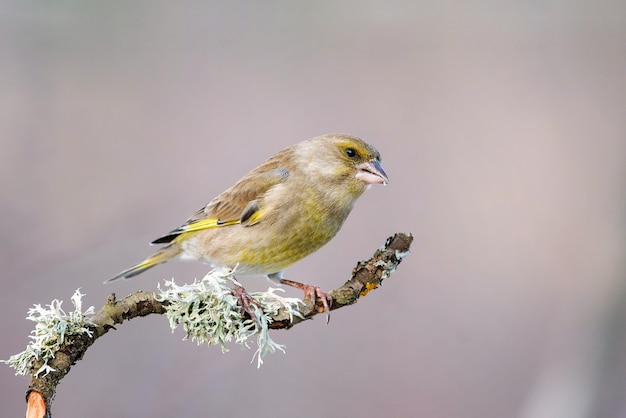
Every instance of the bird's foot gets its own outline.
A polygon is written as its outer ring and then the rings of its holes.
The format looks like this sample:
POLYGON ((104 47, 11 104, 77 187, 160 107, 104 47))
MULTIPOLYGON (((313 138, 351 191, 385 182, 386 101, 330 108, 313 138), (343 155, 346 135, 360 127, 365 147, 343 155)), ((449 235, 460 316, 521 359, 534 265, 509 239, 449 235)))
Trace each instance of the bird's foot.
POLYGON ((325 312, 326 314, 326 322, 328 325, 330 318, 330 307, 332 304, 332 297, 327 293, 322 291, 319 287, 301 283, 285 279, 280 279, 280 283, 300 289, 304 291, 304 298, 312 301, 315 306, 317 306, 318 313, 325 312))
POLYGON ((247 313, 254 322, 258 322, 257 317, 254 310, 251 305, 253 305, 262 310, 262 308, 258 301, 251 297, 243 287, 239 285, 235 285, 232 291, 234 296, 237 298, 238 302, 241 306, 245 313, 247 313))

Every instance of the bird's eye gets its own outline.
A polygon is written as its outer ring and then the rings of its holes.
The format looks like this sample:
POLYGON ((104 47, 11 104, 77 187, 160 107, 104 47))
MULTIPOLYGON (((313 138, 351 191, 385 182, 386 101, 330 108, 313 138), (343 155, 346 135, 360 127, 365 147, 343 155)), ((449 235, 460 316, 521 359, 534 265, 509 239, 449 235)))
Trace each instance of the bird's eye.
POLYGON ((357 154, 354 148, 346 148, 345 153, 346 151, 346 155, 350 158, 354 158, 356 155, 357 154))

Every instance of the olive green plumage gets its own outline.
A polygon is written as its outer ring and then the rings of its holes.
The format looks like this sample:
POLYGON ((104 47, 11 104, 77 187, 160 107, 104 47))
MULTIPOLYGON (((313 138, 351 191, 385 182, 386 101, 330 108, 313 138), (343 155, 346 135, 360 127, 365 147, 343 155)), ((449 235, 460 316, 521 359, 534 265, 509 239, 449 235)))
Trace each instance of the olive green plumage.
POLYGON ((156 265, 174 258, 197 260, 220 267, 237 267, 237 274, 260 274, 279 279, 285 268, 320 248, 336 235, 360 195, 372 184, 386 184, 388 179, 380 164, 381 156, 375 148, 358 138, 343 134, 328 134, 300 142, 281 151, 252 171, 197 212, 180 227, 157 239, 152 244, 167 244, 150 257, 109 280, 132 277, 156 265))

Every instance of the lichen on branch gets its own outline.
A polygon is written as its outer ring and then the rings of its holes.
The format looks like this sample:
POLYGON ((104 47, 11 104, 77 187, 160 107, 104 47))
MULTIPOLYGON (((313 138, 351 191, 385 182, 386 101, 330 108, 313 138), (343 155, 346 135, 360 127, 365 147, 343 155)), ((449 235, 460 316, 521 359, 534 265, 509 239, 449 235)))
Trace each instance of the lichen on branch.
POLYGON ((7 360, 0 360, 14 369, 17 375, 24 375, 31 374, 36 377, 43 373, 45 375, 56 370, 48 364, 55 356, 70 337, 83 334, 92 337, 93 333, 90 328, 94 325, 89 319, 94 313, 94 306, 89 307, 86 311, 82 311, 82 295, 78 288, 71 298, 75 310, 66 313, 62 308, 62 301, 55 299, 46 307, 36 304, 28 312, 26 318, 36 323, 35 328, 31 333, 31 340, 25 350, 12 356, 7 360))
MULTIPOLYGON (((32 378, 27 393, 28 410, 26 416, 44 416, 37 412, 45 403, 45 415, 50 417, 50 405, 59 382, 84 355, 88 348, 99 338, 119 324, 131 319, 152 314, 166 314, 172 328, 182 324, 187 337, 199 343, 220 345, 223 351, 227 351, 225 344, 232 340, 248 348, 249 337, 257 336, 257 350, 253 358, 260 367, 264 354, 279 350, 284 351, 284 347, 274 342, 269 335, 269 329, 289 328, 324 311, 322 304, 309 299, 284 298, 276 293, 277 289, 270 288, 267 292, 250 294, 257 303, 252 304, 255 318, 242 311, 228 285, 235 278, 214 272, 190 285, 179 286, 170 280, 156 293, 139 291, 119 300, 111 293, 102 309, 94 314, 93 306, 82 312, 82 294, 77 290, 71 299, 75 309, 67 313, 61 308, 62 302, 55 300, 45 308, 37 304, 29 311, 28 318, 36 322, 31 341, 23 352, 3 361, 16 370, 16 374, 31 374, 32 378)), ((351 278, 340 287, 329 293, 332 299, 331 310, 354 304, 357 300, 380 286, 385 279, 389 277, 408 253, 413 239, 412 234, 396 233, 368 260, 359 262, 353 270, 351 278)))

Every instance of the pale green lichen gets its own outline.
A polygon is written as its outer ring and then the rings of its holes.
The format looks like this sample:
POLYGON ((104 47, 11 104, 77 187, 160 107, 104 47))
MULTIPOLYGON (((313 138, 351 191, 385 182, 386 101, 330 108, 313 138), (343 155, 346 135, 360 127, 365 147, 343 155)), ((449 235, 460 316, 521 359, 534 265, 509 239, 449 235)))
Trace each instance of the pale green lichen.
POLYGON ((55 370, 47 364, 53 357, 69 336, 87 333, 91 337, 93 332, 88 328, 94 325, 88 318, 95 313, 93 305, 83 312, 81 299, 83 295, 78 288, 71 299, 75 309, 67 314, 62 308, 62 301, 55 299, 46 307, 37 304, 29 310, 26 319, 36 322, 35 329, 30 333, 34 334, 29 336, 32 340, 23 352, 13 355, 7 360, 0 360, 16 370, 16 375, 33 374, 37 376, 42 373, 46 375, 55 370), (33 373, 36 361, 43 362, 39 369, 33 373))
MULTIPOLYGON (((403 251, 395 250, 395 256, 398 262, 378 260, 373 264, 377 267, 382 267, 383 271, 380 280, 381 282, 389 277, 394 273, 397 268, 398 264, 409 254, 409 251, 403 251)), ((385 248, 383 247, 380 249, 382 250, 385 248)))
POLYGON ((233 340, 242 347, 249 348, 249 338, 257 334, 257 349, 252 360, 257 359, 257 367, 261 366, 264 356, 277 350, 285 352, 285 347, 272 340, 269 334, 269 325, 272 321, 272 315, 276 315, 283 308, 291 317, 296 316, 302 317, 297 307, 303 302, 296 298, 286 298, 275 294, 278 289, 270 288, 265 292, 249 294, 258 304, 250 303, 257 320, 245 319, 241 308, 229 285, 233 283, 238 284, 231 273, 212 271, 201 280, 190 284, 178 285, 173 281, 166 281, 164 288, 159 287, 157 300, 169 302, 165 312, 173 331, 181 323, 186 334, 185 339, 190 339, 200 344, 219 345, 224 353, 228 351, 227 344, 233 340))
MULTIPOLYGON (((292 320, 294 315, 303 318, 297 307, 303 302, 296 298, 285 298, 275 293, 283 289, 270 288, 265 292, 251 293, 250 296, 258 302, 258 306, 251 304, 256 320, 245 319, 241 307, 228 284, 236 283, 231 273, 225 274, 213 271, 206 275, 202 280, 180 286, 171 281, 166 281, 164 289, 159 288, 157 300, 169 302, 166 312, 172 331, 181 323, 186 333, 185 339, 190 338, 199 344, 220 345, 223 352, 228 351, 226 344, 233 340, 243 347, 250 348, 249 339, 256 335, 257 349, 251 361, 257 360, 257 367, 261 366, 264 356, 277 350, 285 352, 285 347, 275 342, 269 335, 269 325, 272 321, 272 316, 278 314, 282 308, 292 320)), ((75 309, 67 314, 62 308, 62 301, 54 300, 46 308, 38 304, 29 310, 26 318, 37 323, 30 337, 32 340, 23 352, 13 355, 7 360, 0 360, 15 369, 17 375, 33 374, 37 376, 55 371, 48 363, 53 358, 69 336, 87 333, 92 336, 90 316, 94 314, 93 306, 82 312, 82 295, 78 289, 71 298, 75 309), (43 363, 35 372, 35 363, 43 363)))
POLYGON ((395 256, 398 261, 400 261, 407 256, 410 252, 411 251, 404 251, 396 250, 395 252, 395 256))

